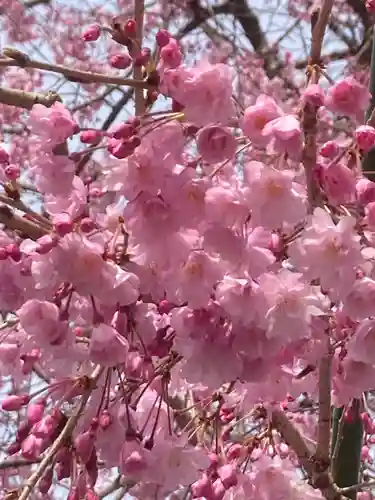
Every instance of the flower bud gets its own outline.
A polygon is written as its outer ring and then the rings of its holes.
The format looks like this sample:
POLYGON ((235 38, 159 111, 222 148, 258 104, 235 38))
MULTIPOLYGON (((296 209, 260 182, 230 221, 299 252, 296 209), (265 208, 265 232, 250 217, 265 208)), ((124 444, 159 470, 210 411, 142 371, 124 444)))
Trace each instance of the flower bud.
POLYGON ((101 131, 95 130, 86 130, 81 132, 80 137, 80 141, 85 144, 97 144, 101 139, 103 135, 101 131))
POLYGON ((58 236, 63 237, 67 234, 71 233, 73 229, 73 223, 70 216, 66 213, 62 213, 55 216, 54 215, 53 222, 54 228, 58 236))
POLYGON ((79 457, 83 463, 87 463, 90 458, 91 454, 93 450, 96 439, 96 434, 90 430, 80 434, 76 437, 75 442, 76 451, 79 457))
POLYGON ((9 180, 16 180, 20 177, 20 173, 21 171, 19 166, 14 164, 9 164, 11 165, 6 166, 4 170, 5 173, 9 180))
POLYGON ((38 458, 44 450, 44 442, 42 438, 39 438, 32 434, 31 434, 22 442, 21 449, 21 453, 24 459, 34 460, 38 458))
POLYGON ((12 395, 8 396, 3 400, 2 405, 2 409, 5 411, 18 411, 24 406, 28 404, 29 400, 29 396, 24 394, 25 395, 12 395))
POLYGON ((159 48, 162 48, 168 44, 171 38, 171 37, 170 33, 166 30, 164 29, 160 29, 156 34, 156 42, 159 48))
POLYGON ((375 146, 375 128, 371 126, 367 125, 362 125, 356 129, 354 133, 354 137, 360 150, 367 152, 375 146))
POLYGON ((110 57, 109 61, 111 65, 111 66, 117 69, 126 69, 131 66, 132 62, 132 58, 127 54, 115 54, 111 56, 110 57))
POLYGON ((135 38, 136 36, 136 21, 133 19, 128 19, 125 24, 123 28, 123 29, 125 35, 126 36, 130 38, 135 38))
POLYGON ((90 26, 82 33, 82 39, 85 41, 95 41, 99 39, 101 32, 101 28, 98 24, 94 24, 90 26))
POLYGON ((45 408, 45 400, 41 399, 35 403, 29 404, 28 408, 27 409, 27 420, 29 424, 31 426, 35 424, 41 420, 43 416, 45 408))

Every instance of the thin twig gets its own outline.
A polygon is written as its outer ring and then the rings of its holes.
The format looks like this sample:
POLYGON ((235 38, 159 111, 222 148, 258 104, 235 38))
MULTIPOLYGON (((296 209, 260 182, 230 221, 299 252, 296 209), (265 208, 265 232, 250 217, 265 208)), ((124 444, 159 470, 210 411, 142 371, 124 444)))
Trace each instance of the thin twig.
POLYGON ((12 89, 0 87, 0 103, 7 105, 11 105, 19 107, 26 109, 30 109, 36 104, 41 104, 47 107, 51 107, 56 101, 61 101, 59 95, 52 91, 46 94, 32 92, 28 92, 16 89, 12 89))
POLYGON ((312 66, 315 64, 320 65, 321 52, 325 32, 333 6, 333 0, 324 0, 320 10, 318 19, 312 31, 311 61, 312 66))
POLYGON ((2 51, 5 58, 0 58, 0 67, 15 66, 26 68, 32 68, 55 73, 61 74, 71 81, 86 84, 100 83, 127 86, 135 88, 150 88, 149 84, 142 80, 129 79, 113 76, 106 75, 101 73, 91 72, 72 69, 62 65, 56 65, 42 62, 31 59, 25 54, 13 48, 6 48, 2 51))
POLYGON ((28 460, 21 458, 13 458, 15 459, 10 459, 0 462, 0 470, 5 470, 11 468, 16 468, 25 466, 29 466, 40 463, 41 459, 28 460))

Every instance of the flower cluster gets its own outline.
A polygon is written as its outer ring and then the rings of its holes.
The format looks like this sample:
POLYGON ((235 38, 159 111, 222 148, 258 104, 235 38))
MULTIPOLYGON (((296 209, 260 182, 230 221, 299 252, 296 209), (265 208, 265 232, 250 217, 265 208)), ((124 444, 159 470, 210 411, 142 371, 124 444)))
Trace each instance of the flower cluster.
MULTIPOLYGON (((344 409, 342 423, 359 418, 365 430, 361 459, 366 465, 372 461, 369 448, 375 441, 375 426, 366 408, 355 414, 356 401, 373 388, 375 369, 375 184, 361 175, 360 161, 375 145, 375 128, 363 118, 371 97, 365 86, 351 75, 323 90, 315 73, 293 107, 263 91, 241 110, 233 98, 233 72, 229 65, 204 61, 189 66, 177 39, 164 29, 155 33, 156 54, 139 44, 136 20, 115 21, 109 26, 90 24, 81 35, 82 44, 93 43, 110 34, 117 48, 109 57, 110 66, 121 71, 130 68, 142 79, 132 83, 143 107, 135 115, 102 130, 85 127, 59 99, 48 106, 38 102, 32 106, 27 119, 29 162, 21 166, 16 151, 0 147, 1 200, 11 212, 0 210, 0 310, 8 313, 0 332, 0 373, 18 382, 2 401, 2 411, 18 416, 17 429, 7 455, 37 463, 47 456, 30 480, 46 496, 56 480, 70 479, 68 500, 97 499, 102 472, 117 467, 130 495, 143 500, 188 494, 192 498, 216 500, 278 498, 287 500, 337 498, 337 486, 316 480, 318 472, 305 463, 307 451, 299 443, 320 441, 316 410, 319 405, 319 426, 324 409, 322 388, 326 382, 328 403, 344 409), (27 175, 43 201, 43 211, 28 208, 21 197, 23 173, 27 175), (351 128, 345 141, 340 134, 326 134, 322 125, 327 116, 345 116, 351 128), (17 390, 34 376, 44 381, 36 391, 17 390), (152 113, 149 108, 161 95, 171 109, 152 113), (310 481, 302 480, 296 467, 304 466, 310 481), (330 369, 321 375, 328 359, 330 369), (79 151, 68 151, 77 142, 79 151)), ((25 500, 29 494, 27 485, 20 497, 25 500)))

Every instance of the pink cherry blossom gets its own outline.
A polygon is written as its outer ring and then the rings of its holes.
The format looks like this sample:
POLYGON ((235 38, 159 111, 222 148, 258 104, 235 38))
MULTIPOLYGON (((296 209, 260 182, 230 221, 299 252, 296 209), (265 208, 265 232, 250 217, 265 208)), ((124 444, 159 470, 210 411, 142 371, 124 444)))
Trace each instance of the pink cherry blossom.
POLYGON ((364 113, 369 102, 371 96, 369 92, 365 87, 352 77, 348 77, 348 78, 341 80, 331 87, 328 92, 325 101, 325 106, 331 111, 352 117, 358 117, 364 113))
POLYGON ((360 251, 359 236, 354 232, 355 219, 349 216, 342 217, 336 226, 328 213, 320 208, 316 208, 303 237, 296 240, 289 249, 289 253, 298 269, 302 271, 307 278, 314 279, 319 278, 323 289, 341 297, 345 296, 355 280, 356 274, 356 267, 362 264, 364 260, 360 251))
POLYGON ((281 110, 273 99, 266 96, 259 96, 255 104, 247 108, 244 113, 244 118, 243 116, 241 127, 244 133, 256 147, 263 147, 269 143, 269 137, 264 132, 264 128, 267 123, 277 118, 283 114, 281 110))
POLYGON ((252 211, 252 223, 256 226, 261 226, 272 229, 280 228, 284 225, 294 224, 303 218, 306 212, 305 197, 298 184, 293 181, 293 176, 292 172, 281 172, 273 169, 258 162, 251 162, 246 165, 245 176, 245 182, 248 187, 249 207, 252 211))
POLYGON ((222 127, 214 126, 209 126, 203 128, 199 133, 197 139, 197 147, 198 151, 201 155, 203 160, 209 163, 216 163, 233 158, 236 150, 236 142, 230 130, 222 127))
POLYGON ((114 328, 104 324, 101 324, 93 328, 90 339, 90 348, 89 357, 93 362, 107 366, 114 366, 125 362, 128 351, 128 342, 123 338, 119 334, 114 328))
POLYGON ((29 119, 28 126, 32 132, 38 135, 52 145, 60 144, 77 132, 77 124, 73 119, 68 109, 60 102, 55 102, 49 109, 40 104, 35 104, 30 114, 29 119))

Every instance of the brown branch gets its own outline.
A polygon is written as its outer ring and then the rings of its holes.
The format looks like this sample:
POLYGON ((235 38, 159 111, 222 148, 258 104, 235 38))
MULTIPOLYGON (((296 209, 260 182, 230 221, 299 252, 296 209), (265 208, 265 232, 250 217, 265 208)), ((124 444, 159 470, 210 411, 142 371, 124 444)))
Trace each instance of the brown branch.
POLYGON ((14 214, 12 210, 6 205, 0 205, 0 224, 4 224, 7 229, 9 229, 20 232, 23 236, 31 239, 35 241, 44 235, 48 233, 48 231, 36 224, 24 218, 14 214))
POLYGON ((180 39, 200 26, 209 19, 218 15, 231 15, 241 26, 245 35, 248 39, 253 47, 255 52, 264 59, 264 65, 267 75, 271 78, 275 76, 282 67, 282 63, 278 59, 277 49, 271 49, 268 44, 266 36, 262 29, 258 18, 254 12, 247 3, 246 0, 229 0, 222 4, 218 5, 214 5, 209 8, 201 7, 199 0, 194 0, 189 2, 189 9, 194 18, 190 21, 177 33, 176 38, 180 39))
MULTIPOLYGON (((138 47, 142 48, 143 35, 144 13, 144 0, 135 0, 134 13, 136 25, 136 40, 138 47)), ((145 103, 144 92, 142 88, 137 88, 135 92, 135 115, 139 116, 144 113, 145 109, 145 103)), ((134 66, 134 79, 139 81, 142 77, 142 66, 134 66)))
POLYGON ((12 105, 26 109, 30 109, 36 104, 41 104, 47 107, 51 107, 55 102, 59 101, 61 102, 59 95, 52 91, 45 94, 32 92, 28 92, 16 89, 12 89, 0 87, 0 103, 8 105, 12 105))
POLYGON ((307 474, 313 487, 319 489, 326 500, 345 500, 334 484, 327 470, 321 470, 320 465, 314 458, 313 452, 308 446, 298 431, 291 422, 283 411, 277 410, 273 410, 270 419, 271 424, 280 434, 284 440, 292 449, 295 453, 301 465, 307 474))
POLYGON ((53 72, 63 75, 69 81, 85 84, 99 83, 126 86, 134 88, 150 88, 150 86, 147 82, 140 80, 128 79, 114 76, 110 76, 103 74, 72 69, 65 66, 45 63, 31 59, 25 54, 15 49, 10 48, 6 48, 2 51, 5 58, 0 58, 0 67, 16 66, 21 67, 39 69, 43 71, 53 72))
POLYGON ((28 8, 32 8, 37 6, 40 5, 47 5, 51 3, 50 0, 29 0, 24 2, 24 7, 28 8))
MULTIPOLYGON (((311 213, 315 208, 321 204, 321 192, 314 171, 317 161, 317 146, 316 142, 317 130, 317 108, 307 102, 303 111, 302 122, 305 142, 302 159, 304 167, 306 179, 309 210, 311 213)), ((315 19, 317 12, 312 14, 312 43, 309 63, 310 63, 308 75, 310 83, 318 83, 320 75, 321 55, 322 44, 325 32, 333 5, 333 0, 324 0, 320 10, 316 22, 315 19)))
POLYGON ((333 6, 333 0, 324 0, 321 8, 319 12, 319 16, 317 21, 312 31, 311 61, 312 65, 316 64, 319 65, 320 61, 322 45, 325 32, 333 6))
POLYGON ((303 439, 298 430, 294 426, 288 418, 285 413, 279 410, 273 410, 271 416, 271 424, 280 434, 288 445, 290 445, 295 453, 301 465, 311 479, 314 473, 314 464, 311 458, 313 454, 313 450, 311 450, 303 439))

